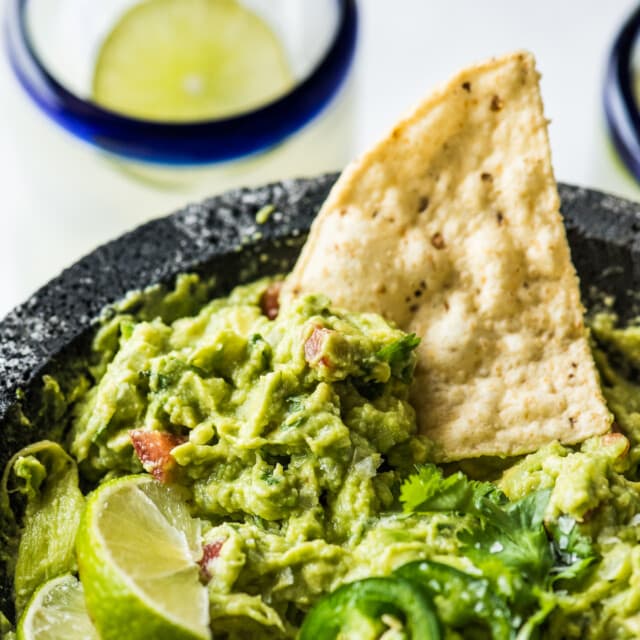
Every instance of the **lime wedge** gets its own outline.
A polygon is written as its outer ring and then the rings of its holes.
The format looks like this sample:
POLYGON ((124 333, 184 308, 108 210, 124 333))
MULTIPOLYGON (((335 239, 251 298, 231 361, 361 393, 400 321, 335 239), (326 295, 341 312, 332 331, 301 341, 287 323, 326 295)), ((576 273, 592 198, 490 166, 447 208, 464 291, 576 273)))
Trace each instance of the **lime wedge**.
POLYGON ((207 589, 200 583, 198 560, 202 552, 199 523, 191 517, 177 490, 160 484, 149 476, 129 476, 103 484, 90 496, 78 532, 77 549, 80 578, 84 587, 87 609, 103 640, 140 640, 144 638, 189 640, 210 638, 207 589))
POLYGON ((236 0, 145 0, 126 12, 104 42, 98 55, 93 82, 93 96, 95 101, 105 107, 132 116, 155 120, 174 121, 190 121, 223 117, 249 110, 270 101, 287 90, 294 81, 281 43, 266 23, 236 0))
POLYGON ((100 640, 98 635, 90 620, 86 609, 82 585, 74 576, 68 574, 48 581, 37 590, 32 597, 18 625, 17 634, 18 640, 100 640))

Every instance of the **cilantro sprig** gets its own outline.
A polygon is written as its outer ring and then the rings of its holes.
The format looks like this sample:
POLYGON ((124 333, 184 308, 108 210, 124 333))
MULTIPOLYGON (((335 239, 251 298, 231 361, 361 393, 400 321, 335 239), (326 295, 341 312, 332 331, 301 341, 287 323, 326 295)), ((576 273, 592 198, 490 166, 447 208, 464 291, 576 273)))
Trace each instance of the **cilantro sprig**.
POLYGON ((590 539, 579 531, 576 521, 564 515, 546 529, 543 517, 551 495, 550 490, 538 490, 512 503, 493 483, 471 481, 461 471, 445 477, 440 469, 434 465, 423 465, 401 485, 400 499, 406 512, 454 512, 470 516, 469 523, 458 535, 460 550, 492 586, 494 592, 506 602, 512 612, 512 621, 518 640, 531 637, 553 609, 556 601, 554 590, 559 581, 577 580, 583 576, 597 559, 590 539))

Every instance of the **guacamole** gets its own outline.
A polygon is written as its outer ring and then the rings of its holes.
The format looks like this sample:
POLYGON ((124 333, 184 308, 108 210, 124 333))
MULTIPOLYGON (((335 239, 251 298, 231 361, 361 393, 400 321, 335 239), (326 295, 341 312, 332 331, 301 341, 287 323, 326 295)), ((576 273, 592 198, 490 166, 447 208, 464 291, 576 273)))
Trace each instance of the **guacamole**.
POLYGON ((132 296, 104 321, 93 341, 93 352, 75 389, 63 395, 54 376, 45 377, 44 385, 61 406, 50 432, 59 441, 32 444, 12 459, 3 477, 4 560, 14 576, 16 615, 20 615, 34 591, 45 579, 78 571, 73 543, 87 493, 114 477, 145 473, 180 490, 192 516, 202 523, 201 579, 208 592, 212 634, 216 638, 286 638, 335 637, 338 622, 344 638, 632 638, 640 635, 640 484, 636 481, 640 447, 640 384, 636 383, 640 354, 640 333, 636 327, 618 328, 614 317, 602 315, 592 321, 593 347, 605 395, 616 418, 615 431, 570 448, 554 443, 518 460, 479 460, 473 468, 490 480, 475 480, 453 466, 434 466, 432 444, 417 433, 414 410, 408 400, 418 341, 376 315, 335 309, 324 296, 308 295, 278 309, 278 281, 262 280, 205 303, 197 276, 181 276, 175 292, 159 300, 156 293, 132 296), (412 632, 413 620, 432 621, 431 637, 412 632), (419 610, 407 606, 412 594, 425 605, 419 610))

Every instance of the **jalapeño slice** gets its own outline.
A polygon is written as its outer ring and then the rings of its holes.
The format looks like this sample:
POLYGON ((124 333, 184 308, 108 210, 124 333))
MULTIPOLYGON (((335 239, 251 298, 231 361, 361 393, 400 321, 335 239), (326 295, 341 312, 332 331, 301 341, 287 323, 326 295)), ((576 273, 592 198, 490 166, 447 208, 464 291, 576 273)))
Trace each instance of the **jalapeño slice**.
POLYGON ((299 634, 299 640, 329 640, 354 638, 364 640, 377 638, 389 628, 396 628, 406 638, 412 640, 440 640, 441 636, 440 626, 432 604, 426 594, 419 586, 399 577, 369 578, 344 585, 321 600, 307 615, 299 634))
POLYGON ((455 629, 464 628, 473 623, 480 623, 490 631, 493 640, 509 640, 514 637, 510 611, 506 603, 491 590, 489 582, 483 578, 473 576, 448 565, 432 561, 423 560, 410 563, 397 569, 393 574, 419 585, 432 598, 440 619, 446 626, 455 629))

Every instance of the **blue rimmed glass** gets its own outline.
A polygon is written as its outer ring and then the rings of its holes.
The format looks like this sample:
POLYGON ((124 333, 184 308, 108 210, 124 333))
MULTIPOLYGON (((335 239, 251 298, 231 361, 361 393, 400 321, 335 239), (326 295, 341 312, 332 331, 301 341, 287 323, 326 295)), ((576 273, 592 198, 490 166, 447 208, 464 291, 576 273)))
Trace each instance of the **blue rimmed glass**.
POLYGON ((76 94, 56 78, 38 55, 29 32, 27 16, 29 0, 8 0, 5 24, 6 40, 11 65, 22 85, 31 97, 50 118, 78 137, 118 156, 153 164, 174 166, 219 163, 241 158, 272 147, 300 129, 322 111, 332 100, 348 75, 355 49, 358 18, 356 0, 328 0, 335 5, 336 18, 333 32, 322 55, 309 72, 287 93, 260 108, 232 117, 188 123, 153 122, 124 116, 100 107, 89 99, 76 94))
POLYGON ((640 6, 630 16, 623 25, 614 42, 608 59, 603 92, 604 109, 607 125, 614 145, 625 164, 635 177, 640 182, 640 111, 636 78, 638 77, 638 53, 637 44, 640 28, 640 6))

